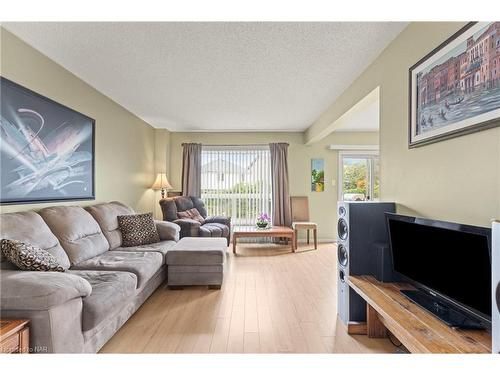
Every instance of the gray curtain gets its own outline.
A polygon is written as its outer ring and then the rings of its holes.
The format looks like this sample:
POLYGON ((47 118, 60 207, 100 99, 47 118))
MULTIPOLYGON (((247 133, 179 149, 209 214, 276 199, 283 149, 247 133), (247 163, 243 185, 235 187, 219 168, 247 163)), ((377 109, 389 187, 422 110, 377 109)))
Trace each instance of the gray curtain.
POLYGON ((202 145, 198 143, 183 143, 183 156, 182 179, 182 195, 188 196, 201 197, 201 157, 202 145))
POLYGON ((291 226, 291 220, 290 197, 289 190, 288 163, 287 157, 288 155, 288 143, 271 143, 270 146, 272 185, 273 225, 282 226, 291 226))

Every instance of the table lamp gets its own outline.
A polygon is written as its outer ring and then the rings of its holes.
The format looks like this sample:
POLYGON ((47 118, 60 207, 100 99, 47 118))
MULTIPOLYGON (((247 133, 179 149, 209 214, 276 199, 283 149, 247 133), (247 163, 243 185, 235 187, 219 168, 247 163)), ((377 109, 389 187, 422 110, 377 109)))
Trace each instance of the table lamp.
POLYGON ((161 198, 164 199, 165 197, 165 190, 169 189, 173 189, 172 188, 168 181, 165 173, 158 173, 155 181, 151 187, 154 190, 161 190, 161 198))

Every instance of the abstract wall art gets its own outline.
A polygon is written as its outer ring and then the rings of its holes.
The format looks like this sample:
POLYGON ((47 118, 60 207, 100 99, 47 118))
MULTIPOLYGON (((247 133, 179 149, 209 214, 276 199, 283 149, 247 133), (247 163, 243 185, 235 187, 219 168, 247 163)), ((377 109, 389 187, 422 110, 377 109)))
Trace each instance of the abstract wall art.
POLYGON ((0 118, 0 204, 12 204, 80 200, 91 200, 95 198, 94 185, 94 143, 95 121, 86 116, 0 76, 0 93, 1 97, 0 118))
POLYGON ((500 125, 500 22, 470 23, 463 28, 409 69, 410 102, 409 107, 409 147, 414 147, 466 134, 500 125))

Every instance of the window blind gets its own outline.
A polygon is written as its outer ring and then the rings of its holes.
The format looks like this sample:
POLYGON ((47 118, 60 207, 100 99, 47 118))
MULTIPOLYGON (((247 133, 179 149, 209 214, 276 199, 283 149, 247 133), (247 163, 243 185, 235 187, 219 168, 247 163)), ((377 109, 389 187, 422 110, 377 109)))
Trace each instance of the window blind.
POLYGON ((272 197, 270 152, 268 145, 258 146, 219 146, 215 145, 209 146, 203 145, 202 150, 201 183, 201 196, 206 206, 209 215, 231 216, 233 226, 248 226, 255 225, 257 216, 261 213, 271 214, 272 205, 271 201, 272 197))

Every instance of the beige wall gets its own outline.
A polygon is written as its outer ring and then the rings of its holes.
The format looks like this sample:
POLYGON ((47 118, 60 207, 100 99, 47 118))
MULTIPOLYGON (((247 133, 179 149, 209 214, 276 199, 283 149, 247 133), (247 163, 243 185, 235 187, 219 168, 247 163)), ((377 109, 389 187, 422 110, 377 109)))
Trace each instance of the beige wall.
POLYGON ((400 212, 445 220, 488 226, 491 218, 500 216, 500 127, 410 150, 407 146, 408 100, 408 69, 415 63, 462 27, 465 23, 444 23, 411 23, 307 131, 305 135, 307 142, 314 142, 330 131, 334 121, 375 87, 380 86, 380 127, 381 167, 381 199, 397 201, 400 212))
POLYGON ((7 212, 36 209, 49 205, 64 204, 88 205, 93 203, 114 200, 120 200, 140 211, 151 211, 155 202, 154 192, 147 187, 152 184, 155 166, 154 160, 155 146, 155 132, 153 128, 81 80, 4 29, 0 28, 1 38, 1 60, 0 71, 1 75, 17 83, 91 117, 96 120, 96 146, 95 155, 96 175, 96 200, 75 202, 27 205, 13 205, 1 206, 1 212, 7 212))
MULTIPOLYGON (((265 143, 283 141, 290 142, 290 169, 291 191, 293 195, 307 194, 310 198, 311 217, 320 224, 320 238, 335 238, 335 203, 337 199, 337 187, 332 185, 332 179, 337 180, 337 153, 326 149, 330 143, 348 144, 374 143, 378 137, 376 133, 331 133, 333 122, 376 87, 380 86, 381 195, 384 200, 394 200, 399 203, 401 212, 480 225, 488 225, 490 217, 500 217, 500 127, 414 149, 407 149, 407 91, 408 68, 461 27, 464 23, 411 23, 383 52, 305 133, 172 133, 162 130, 155 130, 111 100, 6 31, 1 29, 2 56, 0 69, 2 75, 39 93, 96 119, 96 202, 119 199, 142 211, 157 211, 156 202, 159 197, 148 188, 157 172, 165 170, 174 188, 180 189, 182 142, 201 142, 206 144, 229 143, 265 143), (311 157, 324 157, 326 164, 326 191, 322 194, 309 192, 310 161, 311 157)), ((2 212, 40 208, 46 204, 30 205, 1 206, 2 212)), ((85 205, 93 202, 75 203, 85 205)))
POLYGON ((129 204, 139 211, 153 211, 158 218, 162 215, 157 203, 161 194, 148 189, 157 173, 165 172, 175 190, 181 188, 182 142, 200 142, 206 144, 234 144, 265 143, 282 141, 290 143, 289 155, 291 190, 292 195, 306 195, 310 196, 311 218, 319 224, 320 239, 334 239, 336 235, 335 216, 337 196, 337 187, 332 184, 337 181, 337 152, 326 149, 329 144, 378 144, 378 133, 340 133, 329 136, 311 146, 304 145, 304 133, 172 133, 166 130, 153 128, 72 74, 1 27, 1 75, 52 99, 96 119, 96 201, 0 206, 0 212, 39 209, 48 205, 71 204, 85 205, 112 200, 120 200, 129 204), (325 159, 325 193, 310 192, 310 158, 321 157, 325 159))
MULTIPOLYGON (((155 176, 159 173, 166 173, 168 179, 169 174, 170 154, 170 132, 165 129, 155 129, 155 162, 154 164, 155 176)), ((162 219, 162 214, 160 206, 156 203, 161 199, 161 191, 155 191, 154 194, 154 206, 153 210, 154 214, 157 219, 162 219)))
POLYGON ((262 132, 258 133, 170 133, 170 165, 168 177, 175 190, 181 190, 182 158, 182 142, 197 142, 205 144, 266 144, 272 142, 289 142, 289 174, 291 195, 304 195, 309 196, 311 220, 317 222, 319 227, 319 237, 323 240, 336 240, 336 213, 338 166, 338 152, 327 149, 330 144, 378 144, 378 133, 334 133, 309 146, 304 144, 303 133, 269 133, 262 132), (310 184, 311 158, 325 158, 325 192, 310 192, 310 184), (335 179, 335 186, 331 183, 335 179))

